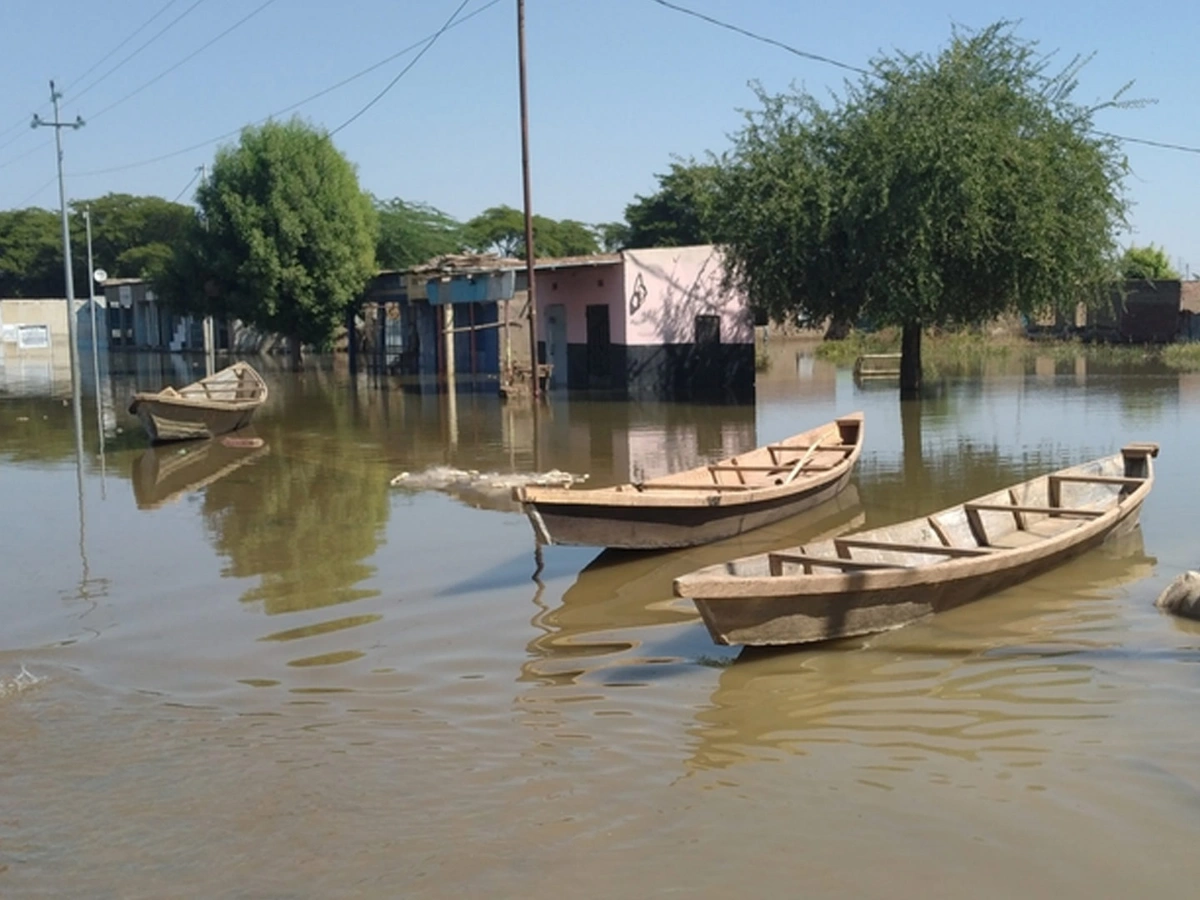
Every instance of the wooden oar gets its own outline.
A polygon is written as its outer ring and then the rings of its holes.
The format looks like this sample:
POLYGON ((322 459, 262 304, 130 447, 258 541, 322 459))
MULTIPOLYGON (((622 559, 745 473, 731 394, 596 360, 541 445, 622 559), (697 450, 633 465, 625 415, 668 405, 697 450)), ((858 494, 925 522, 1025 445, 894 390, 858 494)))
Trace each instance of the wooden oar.
POLYGON ((813 442, 804 455, 795 463, 782 483, 784 485, 790 484, 803 468, 811 459, 820 446, 825 440, 839 433, 837 428, 830 430, 813 442))

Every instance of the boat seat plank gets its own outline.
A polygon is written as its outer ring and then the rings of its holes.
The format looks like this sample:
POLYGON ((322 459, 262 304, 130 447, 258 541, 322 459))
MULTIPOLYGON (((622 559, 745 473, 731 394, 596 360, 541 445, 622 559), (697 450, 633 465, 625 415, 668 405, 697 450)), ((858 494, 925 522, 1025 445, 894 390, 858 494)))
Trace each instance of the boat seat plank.
POLYGON ((915 553, 946 556, 947 557, 970 557, 987 555, 995 551, 981 547, 957 547, 942 545, 897 542, 891 541, 848 537, 834 539, 834 544, 838 549, 855 547, 903 553, 915 553))
POLYGON ((742 491, 755 489, 755 485, 741 484, 724 484, 702 483, 693 484, 683 483, 664 483, 662 484, 648 484, 634 485, 639 492, 661 490, 725 491, 742 491))
POLYGON ((1053 516, 1070 516, 1088 518, 1099 517, 1105 514, 1105 510, 1081 509, 1047 506, 1018 505, 999 503, 966 503, 962 505, 969 513, 973 511, 990 511, 1043 514, 1053 516))
POLYGON ((760 472, 781 472, 786 471, 791 467, 787 464, 765 465, 729 464, 713 464, 708 466, 710 471, 760 472))
POLYGON ((1137 477, 1076 474, 1052 474, 1047 477, 1050 482, 1068 482, 1091 483, 1110 484, 1136 486, 1143 483, 1148 479, 1137 477))
POLYGON ((854 450, 857 445, 853 444, 819 444, 770 444, 766 446, 767 450, 776 452, 797 451, 806 451, 815 447, 818 451, 836 451, 845 453, 854 450))
POLYGON ((802 565, 806 574, 811 574, 814 567, 822 567, 835 568, 844 571, 859 571, 912 568, 904 565, 860 561, 811 555, 804 553, 780 552, 772 552, 767 554, 770 574, 776 576, 782 575, 782 564, 793 563, 802 565))

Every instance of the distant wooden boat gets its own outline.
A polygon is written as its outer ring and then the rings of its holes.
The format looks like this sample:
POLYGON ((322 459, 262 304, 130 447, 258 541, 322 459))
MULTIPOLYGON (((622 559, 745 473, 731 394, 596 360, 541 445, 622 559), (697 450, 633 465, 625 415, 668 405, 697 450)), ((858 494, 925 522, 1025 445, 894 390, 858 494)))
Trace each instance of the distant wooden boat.
POLYGON ((782 550, 748 556, 699 569, 674 580, 675 595, 692 599, 717 644, 777 645, 802 643, 890 630, 936 612, 967 603, 1048 570, 1137 526, 1140 507, 1152 488, 1156 443, 1133 443, 1112 456, 1067 468, 914 520, 782 550))
POLYGON ((177 390, 169 387, 157 392, 140 392, 133 395, 129 411, 140 419, 152 443, 212 437, 240 429, 249 423, 255 411, 267 398, 267 385, 257 371, 246 362, 239 362, 177 390))
POLYGON ((783 519, 831 499, 846 486, 863 447, 864 415, 856 412, 828 424, 727 459, 642 482, 595 489, 577 489, 526 485, 514 489, 513 494, 532 523, 538 543, 583 545, 628 549, 658 549, 694 546, 730 537, 783 519))

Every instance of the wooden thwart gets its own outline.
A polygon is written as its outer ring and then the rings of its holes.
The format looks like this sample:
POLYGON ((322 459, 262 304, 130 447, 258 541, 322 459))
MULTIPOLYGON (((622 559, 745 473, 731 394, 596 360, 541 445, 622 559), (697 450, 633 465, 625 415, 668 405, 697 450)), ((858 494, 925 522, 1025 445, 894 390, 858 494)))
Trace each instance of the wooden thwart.
POLYGON ((1051 516, 1058 516, 1088 518, 1098 517, 1104 515, 1106 511, 1099 510, 1067 508, 1051 506, 1018 505, 999 503, 972 503, 963 503, 963 507, 969 515, 971 511, 999 511, 1003 512, 1045 514, 1051 516))
POLYGON ((904 553, 919 553, 944 556, 954 558, 987 555, 996 551, 992 548, 976 547, 959 547, 913 543, 908 543, 849 537, 845 538, 835 538, 833 542, 838 554, 848 559, 849 550, 854 547, 904 553))
POLYGON ((783 563, 795 563, 803 565, 805 574, 811 574, 814 567, 826 567, 838 569, 842 571, 909 568, 891 563, 878 563, 792 553, 773 552, 768 554, 769 573, 773 576, 781 576, 783 563))

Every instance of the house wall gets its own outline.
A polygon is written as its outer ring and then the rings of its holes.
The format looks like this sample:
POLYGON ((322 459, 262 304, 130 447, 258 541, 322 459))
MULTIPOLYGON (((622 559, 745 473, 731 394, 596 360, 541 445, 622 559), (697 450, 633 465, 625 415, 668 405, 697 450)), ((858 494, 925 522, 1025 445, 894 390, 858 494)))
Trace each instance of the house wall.
POLYGON ((624 284, 628 322, 624 365, 628 394, 639 397, 657 397, 688 401, 752 403, 755 387, 753 318, 743 293, 724 290, 721 283, 725 271, 719 250, 709 245, 691 247, 625 251, 624 284), (718 318, 720 339, 704 343, 697 342, 697 319, 700 315, 718 318))
POLYGON ((695 317, 701 315, 714 315, 720 318, 720 339, 722 344, 754 344, 753 323, 744 294, 722 290, 723 264, 719 250, 710 245, 688 247, 660 248, 624 251, 624 295, 628 302, 626 309, 627 323, 625 343, 631 346, 650 345, 691 344, 695 339, 695 317))
MULTIPOLYGON (((539 271, 535 272, 539 323, 544 321, 546 307, 562 303, 566 316, 567 344, 584 346, 587 340, 586 307, 590 305, 608 304, 610 335, 613 344, 625 343, 625 320, 623 315, 622 278, 619 265, 598 266, 585 265, 574 267, 539 271)), ((544 336, 544 329, 539 326, 539 330, 544 336)))

